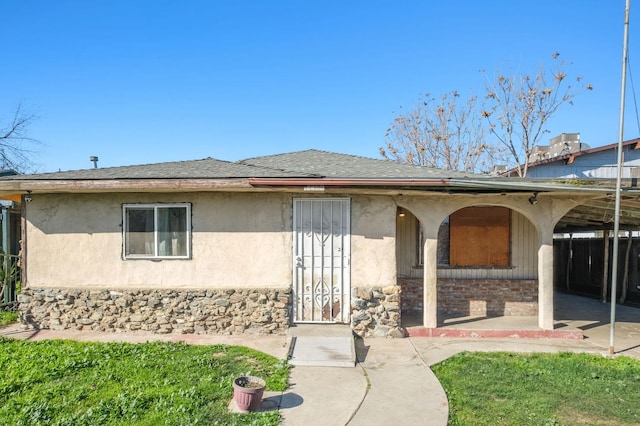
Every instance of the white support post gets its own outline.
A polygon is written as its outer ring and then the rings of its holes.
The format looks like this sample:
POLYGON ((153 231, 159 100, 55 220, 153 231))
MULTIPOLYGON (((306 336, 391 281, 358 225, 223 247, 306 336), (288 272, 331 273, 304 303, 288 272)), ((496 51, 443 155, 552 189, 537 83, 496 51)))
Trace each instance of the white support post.
POLYGON ((553 276, 553 242, 551 233, 546 239, 544 235, 540 237, 541 242, 538 249, 538 324, 541 329, 546 330, 553 330, 554 326, 554 299, 553 276))
POLYGON ((437 328, 437 239, 437 235, 435 239, 429 236, 425 239, 424 256, 424 276, 423 323, 424 327, 429 328, 437 328))

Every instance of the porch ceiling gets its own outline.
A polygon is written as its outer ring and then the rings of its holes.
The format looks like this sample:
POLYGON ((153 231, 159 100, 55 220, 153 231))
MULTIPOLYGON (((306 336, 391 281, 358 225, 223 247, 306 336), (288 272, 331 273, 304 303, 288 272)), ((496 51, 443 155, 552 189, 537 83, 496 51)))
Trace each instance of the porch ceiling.
MULTIPOLYGON (((556 226, 555 231, 559 233, 564 233, 586 231, 607 230, 613 230, 614 226, 615 206, 615 197, 611 196, 604 198, 591 200, 573 209, 563 217, 556 226)), ((626 195, 621 196, 620 209, 620 230, 640 230, 640 196, 636 195, 626 195)))

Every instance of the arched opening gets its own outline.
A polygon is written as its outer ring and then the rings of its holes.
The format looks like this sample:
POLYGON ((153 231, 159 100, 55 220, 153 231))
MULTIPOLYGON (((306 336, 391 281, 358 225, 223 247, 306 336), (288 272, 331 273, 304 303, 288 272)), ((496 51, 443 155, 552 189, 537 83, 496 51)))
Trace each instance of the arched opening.
MULTIPOLYGON (((474 322, 497 317, 527 317, 533 326, 537 325, 538 305, 538 240, 536 228, 525 216, 507 207, 493 206, 474 206, 460 209, 452 213, 439 224, 437 232, 438 237, 436 254, 437 282, 437 309, 438 327, 450 327, 474 322)), ((425 236, 428 232, 413 213, 405 209, 398 209, 397 220, 397 260, 398 282, 401 287, 401 325, 406 328, 423 326, 425 291, 424 272, 425 258, 424 254, 425 236)))
POLYGON ((423 251, 424 243, 424 236, 422 227, 417 217, 410 211, 404 208, 398 208, 396 216, 396 254, 398 282, 401 288, 400 298, 401 320, 401 326, 405 328, 422 325, 424 292, 424 284, 423 280, 424 270, 424 255, 423 251))
POLYGON ((496 206, 472 206, 455 211, 440 226, 438 242, 438 280, 437 284, 438 300, 438 326, 450 326, 499 317, 530 317, 534 324, 538 314, 537 253, 537 232, 533 224, 521 214, 506 207, 496 206))

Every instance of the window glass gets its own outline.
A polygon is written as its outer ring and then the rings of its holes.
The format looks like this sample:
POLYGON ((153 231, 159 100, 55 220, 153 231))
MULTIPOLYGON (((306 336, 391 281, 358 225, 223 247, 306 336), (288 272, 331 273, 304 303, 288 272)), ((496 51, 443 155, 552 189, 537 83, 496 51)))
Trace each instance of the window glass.
POLYGON ((169 205, 127 205, 123 206, 124 216, 124 258, 169 258, 174 257, 187 259, 190 255, 190 204, 171 204, 169 205))
POLYGON ((440 225, 438 232, 437 257, 437 263, 440 265, 450 265, 450 236, 449 221, 449 217, 446 217, 440 225))
POLYGON ((187 230, 186 221, 186 209, 181 207, 177 208, 172 207, 168 208, 158 208, 158 256, 187 256, 186 234, 187 230))
POLYGON ((126 214, 125 255, 154 255, 154 212, 153 208, 127 208, 126 214))

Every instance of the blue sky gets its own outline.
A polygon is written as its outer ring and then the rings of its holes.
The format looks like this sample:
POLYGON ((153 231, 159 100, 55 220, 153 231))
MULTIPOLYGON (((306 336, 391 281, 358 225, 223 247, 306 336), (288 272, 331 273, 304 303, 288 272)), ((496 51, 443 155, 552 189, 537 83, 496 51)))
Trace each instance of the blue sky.
MULTIPOLYGON (((516 66, 526 73, 534 73, 540 64, 550 64, 554 51, 567 61, 569 77, 581 76, 595 88, 575 98, 573 106, 566 105, 549 123, 546 140, 563 132, 580 132, 582 141, 594 147, 617 142, 619 113, 624 12, 625 0, 454 1, 145 1, 71 1, 21 0, 0 3, 0 35, 3 63, 0 67, 0 118, 5 120, 19 102, 40 117, 31 127, 29 135, 43 142, 34 158, 40 172, 92 167, 88 156, 98 155, 100 167, 213 157, 232 161, 250 157, 313 148, 378 158, 386 129, 402 107, 412 107, 421 93, 441 94, 455 89, 464 95, 483 93, 484 83, 480 69, 493 74, 496 69, 516 66)), ((639 137, 634 101, 629 82, 625 139, 639 137)), ((634 77, 635 20, 636 11, 632 6, 630 32, 630 78, 634 77)))

